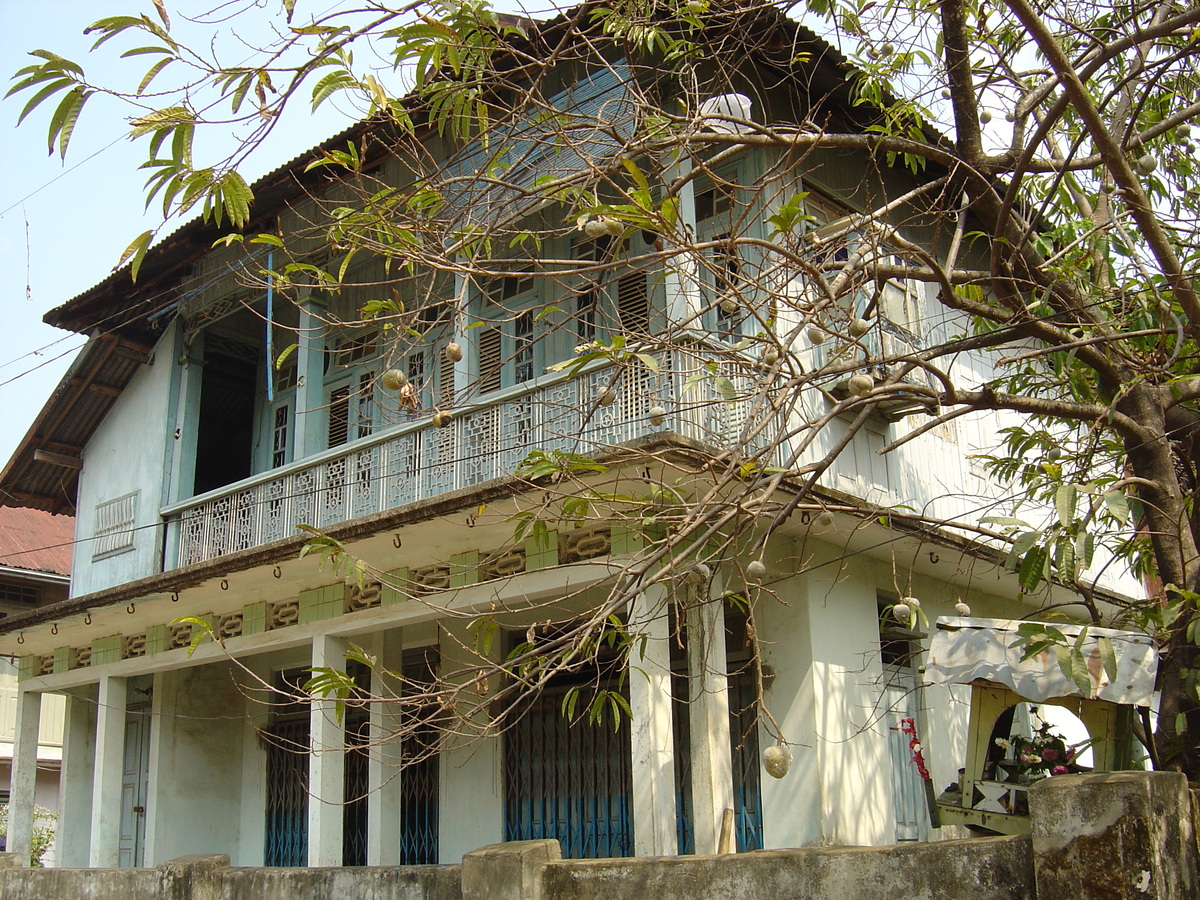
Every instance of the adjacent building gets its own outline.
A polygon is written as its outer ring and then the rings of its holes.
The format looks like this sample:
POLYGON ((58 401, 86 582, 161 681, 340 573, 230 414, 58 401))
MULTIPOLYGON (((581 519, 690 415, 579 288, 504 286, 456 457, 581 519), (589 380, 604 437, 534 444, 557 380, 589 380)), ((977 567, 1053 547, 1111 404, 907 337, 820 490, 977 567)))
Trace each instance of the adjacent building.
MULTIPOLYGON (((68 596, 74 522, 69 516, 56 516, 37 510, 6 506, 0 508, 0 619, 65 600, 68 596)), ((58 785, 61 760, 63 699, 49 697, 44 706, 37 737, 34 803, 53 814, 58 811, 58 785)), ((0 660, 0 806, 9 803, 16 714, 17 672, 8 660, 0 660)), ((53 848, 43 858, 43 864, 54 864, 53 848)))

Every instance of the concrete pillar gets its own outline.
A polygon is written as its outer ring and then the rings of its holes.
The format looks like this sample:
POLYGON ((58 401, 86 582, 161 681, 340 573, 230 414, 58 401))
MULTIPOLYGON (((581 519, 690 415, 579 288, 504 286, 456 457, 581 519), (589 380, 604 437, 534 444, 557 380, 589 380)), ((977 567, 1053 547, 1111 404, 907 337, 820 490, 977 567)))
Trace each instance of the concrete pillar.
MULTIPOLYGON (((388 740, 398 724, 389 703, 375 702, 370 707, 370 748, 368 762, 368 788, 367 865, 398 865, 400 861, 399 829, 402 807, 401 740, 388 740)), ((376 697, 396 696, 402 688, 401 684, 384 673, 384 669, 399 673, 402 667, 403 645, 402 631, 397 629, 373 635, 372 650, 379 663, 371 675, 371 694, 376 697)))
MULTIPOLYGON (((169 480, 165 488, 169 502, 178 502, 194 495, 195 468, 198 438, 204 352, 204 336, 202 332, 187 337, 183 335, 181 327, 177 326, 177 339, 173 345, 176 359, 180 362, 177 385, 173 385, 175 397, 174 428, 168 450, 169 462, 169 480)), ((176 564, 179 536, 177 527, 171 531, 167 558, 163 568, 174 568, 176 564)))
POLYGON ((690 742, 694 840, 696 854, 717 853, 723 811, 734 807, 724 615, 724 607, 717 590, 718 597, 699 605, 692 605, 687 614, 690 742))
POLYGON ((119 865, 123 770, 124 766, 124 743, 126 723, 127 685, 125 678, 103 676, 99 684, 96 735, 95 766, 91 813, 91 836, 88 866, 93 867, 115 867, 119 865))
POLYGON ((328 435, 326 427, 324 373, 326 357, 325 338, 325 326, 319 315, 321 308, 311 301, 301 303, 297 354, 296 423, 296 441, 294 459, 298 460, 327 449, 328 435))
POLYGON ((644 652, 635 651, 631 659, 628 681, 632 715, 631 730, 634 849, 636 856, 672 856, 678 853, 674 767, 674 755, 667 605, 669 601, 666 586, 656 584, 638 591, 630 605, 629 626, 636 633, 646 637, 644 643, 635 642, 644 652))
POLYGON ((1033 852, 1037 897, 1059 900, 1186 900, 1200 896, 1200 879, 1187 776, 1171 772, 1122 772, 1057 776, 1037 782, 1029 791, 1033 852))
MULTIPOLYGON (((343 841, 345 746, 344 721, 338 721, 335 700, 313 700, 310 709, 310 731, 308 829, 308 866, 341 866, 343 861, 343 841)), ((347 641, 327 635, 319 635, 312 640, 312 667, 344 670, 346 665, 347 641)))
MULTIPOLYGON (((689 180, 680 190, 676 197, 678 208, 677 230, 684 235, 685 246, 676 245, 670 248, 677 251, 670 259, 663 273, 668 327, 702 328, 700 319, 702 300, 695 256, 685 244, 696 237, 696 217, 694 187, 694 180, 689 180)), ((672 163, 665 171, 663 177, 667 182, 686 174, 692 169, 691 159, 685 158, 672 163)))
POLYGON ((267 729, 270 723, 271 703, 275 698, 267 694, 262 684, 271 684, 271 666, 260 656, 241 661, 249 672, 238 681, 246 686, 239 692, 243 694, 242 709, 247 723, 241 732, 241 765, 239 799, 240 820, 238 845, 232 860, 236 866, 263 866, 266 835, 266 752, 258 733, 267 729))
MULTIPOLYGON (((457 717, 442 734, 439 758, 439 817, 442 824, 439 830, 439 863, 456 864, 468 853, 477 848, 502 841, 504 836, 503 739, 500 735, 488 730, 487 722, 469 716, 465 708, 472 700, 464 698, 463 703, 452 712, 457 717)), ((469 631, 465 620, 449 618, 443 620, 440 639, 441 669, 449 681, 458 672, 469 673, 480 659, 471 652, 473 633, 469 631)), ((492 658, 500 656, 502 641, 499 636, 493 641, 492 658)))
POLYGON ((14 752, 11 775, 7 847, 8 851, 18 854, 22 865, 28 865, 31 852, 38 744, 42 698, 40 692, 18 689, 14 735, 14 752))
POLYGON ((92 794, 94 789, 93 776, 95 764, 97 705, 96 699, 97 685, 92 685, 68 694, 64 720, 63 751, 59 790, 59 814, 56 842, 57 864, 62 867, 87 867, 89 860, 92 794))
POLYGON ((466 854, 462 858, 461 882, 463 900, 543 900, 542 871, 547 864, 561 860, 561 850, 557 840, 527 840, 485 846, 466 854))
MULTIPOLYGON (((177 780, 178 774, 169 766, 164 766, 164 744, 170 748, 176 741, 175 726, 178 720, 171 688, 178 672, 156 672, 152 676, 151 721, 159 725, 150 729, 147 762, 146 808, 143 859, 145 865, 154 865, 167 857, 161 851, 164 834, 172 825, 168 799, 178 786, 177 780)), ((192 778, 200 774, 192 772, 192 778)))

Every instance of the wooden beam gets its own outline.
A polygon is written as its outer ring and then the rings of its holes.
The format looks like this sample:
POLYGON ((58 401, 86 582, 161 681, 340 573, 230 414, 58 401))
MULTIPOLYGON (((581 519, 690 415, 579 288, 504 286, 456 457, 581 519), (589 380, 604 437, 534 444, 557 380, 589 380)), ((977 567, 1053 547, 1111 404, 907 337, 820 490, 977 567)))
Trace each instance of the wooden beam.
POLYGON ((82 466, 82 460, 77 456, 70 456, 41 449, 34 449, 34 461, 44 463, 74 470, 80 470, 82 466))
POLYGON ((84 379, 78 378, 72 378, 69 382, 70 386, 74 388, 81 388, 106 396, 115 398, 120 396, 122 391, 115 387, 95 382, 89 382, 84 379))

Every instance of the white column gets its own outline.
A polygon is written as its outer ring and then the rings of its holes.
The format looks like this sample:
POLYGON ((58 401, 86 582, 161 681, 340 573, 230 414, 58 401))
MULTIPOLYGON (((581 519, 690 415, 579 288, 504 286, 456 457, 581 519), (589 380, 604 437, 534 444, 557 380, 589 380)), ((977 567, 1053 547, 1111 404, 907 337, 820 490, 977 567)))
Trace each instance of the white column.
POLYGON ((89 852, 96 737, 96 686, 92 685, 67 696, 64 720, 63 751, 59 790, 59 813, 56 842, 57 864, 62 867, 87 867, 89 860, 89 852))
POLYGON ((669 649, 668 598, 665 585, 653 585, 637 592, 630 605, 630 629, 645 638, 643 653, 635 651, 630 661, 629 688, 632 714, 631 729, 634 848, 636 856, 671 856, 677 854, 676 807, 674 776, 674 752, 669 649))
POLYGON ((168 859, 160 851, 166 832, 172 825, 169 807, 169 799, 174 788, 178 787, 178 772, 163 769, 164 744, 171 747, 176 741, 177 712, 174 681, 180 675, 177 671, 159 672, 153 674, 150 712, 152 726, 149 730, 144 840, 142 854, 144 865, 155 865, 168 859))
POLYGON ((238 846, 231 856, 231 863, 236 866, 263 866, 266 835, 266 750, 258 734, 267 729, 270 723, 271 700, 277 699, 268 695, 261 685, 272 683, 271 666, 261 657, 252 657, 242 662, 247 669, 242 710, 248 727, 242 729, 241 767, 239 798, 240 817, 238 846))
POLYGON ((694 840, 696 854, 714 854, 717 850, 723 811, 734 807, 724 613, 719 590, 713 590, 717 598, 689 608, 687 616, 688 664, 690 692, 689 716, 694 840))
MULTIPOLYGON (((677 230, 681 232, 685 243, 681 246, 672 242, 670 249, 675 251, 665 268, 663 275, 666 298, 666 310, 669 326, 681 326, 693 329, 700 329, 701 296, 696 258, 687 244, 696 238, 696 219, 694 193, 694 180, 689 180, 680 190, 676 197, 678 204, 677 230)), ((688 173, 692 167, 690 159, 685 158, 671 164, 664 173, 664 180, 668 181, 688 173)))
MULTIPOLYGON (((401 770, 402 757, 400 740, 389 740, 397 725, 389 703, 375 701, 370 708, 370 748, 368 762, 368 788, 367 865, 399 865, 400 857, 399 831, 402 802, 401 783, 404 776, 401 770)), ((371 677, 371 694, 377 698, 396 695, 401 689, 401 685, 383 673, 382 668, 398 673, 403 667, 403 632, 399 629, 373 635, 372 650, 378 661, 371 677)))
POLYGON ((36 781, 38 742, 41 708, 41 694, 35 691, 18 689, 9 806, 8 835, 7 850, 19 854, 21 865, 28 865, 31 852, 34 802, 36 781))
POLYGON ((298 460, 326 449, 329 436, 326 430, 324 368, 326 359, 325 326, 319 315, 319 307, 312 300, 301 302, 297 354, 296 423, 296 441, 294 458, 298 460))
MULTIPOLYGON (((463 697, 462 703, 447 713, 454 718, 441 735, 439 762, 439 863, 457 864, 464 854, 483 846, 504 841, 503 736, 487 727, 486 715, 473 718, 464 710, 473 705, 473 698, 463 697)), ((441 666, 446 680, 465 679, 483 661, 472 651, 473 636, 463 619, 448 617, 441 621, 440 638, 441 666)), ((500 656, 502 640, 493 640, 490 659, 494 661, 500 656)))
POLYGON ((91 838, 88 865, 92 867, 115 867, 119 865, 123 770, 124 766, 124 742, 126 723, 127 684, 125 678, 106 676, 100 680, 97 716, 95 766, 93 786, 91 817, 91 838))
MULTIPOLYGON (((344 723, 337 720, 335 700, 312 700, 310 711, 309 795, 308 812, 308 866, 342 866, 343 858, 343 840, 345 745, 344 723)), ((326 667, 345 670, 347 645, 344 640, 326 635, 319 635, 312 640, 312 667, 316 669, 326 667)))

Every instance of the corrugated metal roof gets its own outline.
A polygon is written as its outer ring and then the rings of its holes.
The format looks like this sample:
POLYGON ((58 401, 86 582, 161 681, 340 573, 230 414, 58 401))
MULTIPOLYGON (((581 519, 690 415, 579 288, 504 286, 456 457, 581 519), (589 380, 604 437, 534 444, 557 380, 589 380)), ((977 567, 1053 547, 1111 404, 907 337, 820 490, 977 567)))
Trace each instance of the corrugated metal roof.
POLYGON ((148 362, 150 349, 114 335, 93 337, 81 350, 30 428, 0 476, 0 507, 24 506, 52 513, 73 513, 82 450, 101 421, 142 364, 148 362))
POLYGON ((53 515, 40 510, 0 507, 0 565, 65 576, 70 574, 75 521, 73 517, 53 515))

